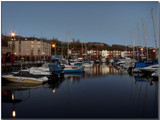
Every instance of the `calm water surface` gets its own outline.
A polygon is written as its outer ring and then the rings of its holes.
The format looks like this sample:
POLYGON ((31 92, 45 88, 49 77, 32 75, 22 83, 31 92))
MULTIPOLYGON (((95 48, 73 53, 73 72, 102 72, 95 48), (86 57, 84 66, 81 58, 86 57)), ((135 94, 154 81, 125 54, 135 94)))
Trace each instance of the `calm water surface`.
POLYGON ((43 85, 35 86, 24 86, 11 83, 2 83, 2 118, 13 118, 14 115, 11 113, 15 112, 15 118, 158 118, 158 82, 154 81, 150 82, 149 79, 143 78, 137 78, 133 76, 128 75, 126 71, 117 70, 109 65, 103 64, 95 64, 93 69, 86 69, 86 72, 83 74, 66 74, 64 80, 60 80, 56 82, 51 81, 43 85))

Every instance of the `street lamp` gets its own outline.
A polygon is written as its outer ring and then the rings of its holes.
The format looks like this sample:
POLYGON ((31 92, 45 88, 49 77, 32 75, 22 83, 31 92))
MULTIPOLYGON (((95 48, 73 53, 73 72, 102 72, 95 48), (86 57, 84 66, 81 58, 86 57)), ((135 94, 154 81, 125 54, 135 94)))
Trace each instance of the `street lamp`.
POLYGON ((52 46, 55 50, 54 51, 54 55, 56 55, 56 44, 52 44, 52 46))
POLYGON ((44 56, 45 52, 42 52, 43 58, 43 63, 44 61, 44 56))
POLYGON ((13 42, 15 39, 15 32, 11 32, 11 36, 12 44, 12 67, 13 65, 13 42))
POLYGON ((156 51, 154 48, 153 52, 155 53, 156 51))

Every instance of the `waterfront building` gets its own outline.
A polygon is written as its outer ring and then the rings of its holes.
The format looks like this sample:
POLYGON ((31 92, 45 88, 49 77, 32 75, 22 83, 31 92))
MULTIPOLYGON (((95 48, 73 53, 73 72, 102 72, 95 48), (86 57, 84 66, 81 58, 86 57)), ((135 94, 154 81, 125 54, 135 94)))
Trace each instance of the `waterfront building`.
POLYGON ((44 59, 50 57, 51 57, 51 46, 50 41, 46 40, 44 40, 33 38, 20 38, 19 40, 11 41, 8 42, 8 47, 12 48, 12 42, 14 46, 14 53, 16 57, 22 57, 22 56, 27 59, 27 58, 31 58, 31 57, 37 60, 37 59, 39 60, 40 59, 44 59))

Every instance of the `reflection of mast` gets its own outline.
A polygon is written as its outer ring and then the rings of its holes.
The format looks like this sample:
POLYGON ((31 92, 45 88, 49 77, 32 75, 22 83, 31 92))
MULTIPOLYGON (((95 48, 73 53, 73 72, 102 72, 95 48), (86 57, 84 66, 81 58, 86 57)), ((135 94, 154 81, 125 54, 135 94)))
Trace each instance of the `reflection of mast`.
POLYGON ((142 82, 141 82, 139 93, 137 98, 137 109, 138 109, 137 112, 138 112, 139 109, 138 108, 141 106, 139 105, 141 103, 139 102, 140 101, 140 97, 141 97, 141 91, 142 91, 142 82), (138 104, 139 103, 139 104, 138 104))
POLYGON ((157 103, 158 97, 158 86, 156 81, 155 86, 155 95, 154 106, 153 117, 156 117, 156 112, 158 104, 157 105, 158 101, 157 103))
POLYGON ((145 95, 144 101, 145 100, 144 102, 143 115, 145 114, 147 102, 148 92, 148 81, 146 84, 146 89, 145 92, 146 90, 145 95))

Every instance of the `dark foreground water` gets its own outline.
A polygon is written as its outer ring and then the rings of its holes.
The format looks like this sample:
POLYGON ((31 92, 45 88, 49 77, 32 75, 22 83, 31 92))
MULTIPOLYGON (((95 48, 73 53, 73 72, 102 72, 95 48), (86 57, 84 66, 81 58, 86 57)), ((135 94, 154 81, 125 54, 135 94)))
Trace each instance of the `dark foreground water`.
POLYGON ((16 119, 17 118, 158 118, 158 82, 154 81, 151 82, 150 79, 143 78, 139 78, 132 76, 128 75, 128 73, 124 71, 119 71, 106 64, 100 65, 96 64, 93 69, 87 69, 84 74, 71 74, 65 75, 65 79, 58 82, 50 82, 43 85, 35 86, 29 86, 19 85, 11 83, 2 83, 2 118, 13 118, 14 115, 16 119))

